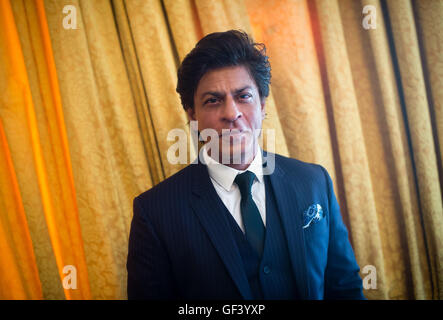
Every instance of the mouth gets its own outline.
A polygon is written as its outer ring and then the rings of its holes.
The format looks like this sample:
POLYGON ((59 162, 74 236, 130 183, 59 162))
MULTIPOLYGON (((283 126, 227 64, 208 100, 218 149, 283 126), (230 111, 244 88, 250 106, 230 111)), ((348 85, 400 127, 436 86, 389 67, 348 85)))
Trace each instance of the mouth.
POLYGON ((227 146, 242 145, 243 143, 247 143, 249 130, 239 130, 235 130, 228 131, 227 129, 224 133, 220 134, 220 138, 219 138, 222 143, 223 144, 227 146))
POLYGON ((244 130, 235 129, 229 130, 227 129, 223 129, 223 131, 220 135, 219 133, 219 137, 224 138, 235 137, 240 136, 245 134, 247 132, 244 130))

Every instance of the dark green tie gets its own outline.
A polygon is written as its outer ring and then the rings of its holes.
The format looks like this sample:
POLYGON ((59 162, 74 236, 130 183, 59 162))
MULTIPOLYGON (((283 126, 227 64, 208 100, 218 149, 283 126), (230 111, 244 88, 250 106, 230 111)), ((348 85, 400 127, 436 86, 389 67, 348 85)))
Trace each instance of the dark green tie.
POLYGON ((259 211, 254 201, 253 201, 251 189, 255 176, 255 174, 249 171, 237 175, 234 181, 239 187, 241 195, 241 200, 240 207, 245 231, 245 235, 248 241, 261 257, 263 251, 265 228, 259 211))

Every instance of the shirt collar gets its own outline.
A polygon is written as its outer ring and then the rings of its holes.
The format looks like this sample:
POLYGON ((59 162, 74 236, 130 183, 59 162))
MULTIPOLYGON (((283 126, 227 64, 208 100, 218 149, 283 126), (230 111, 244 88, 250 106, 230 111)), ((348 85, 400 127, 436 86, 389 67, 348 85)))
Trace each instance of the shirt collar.
POLYGON ((246 171, 250 171, 254 173, 260 183, 264 183, 263 176, 262 149, 259 145, 256 155, 251 163, 246 170, 238 170, 222 164, 210 157, 207 152, 206 145, 204 145, 202 153, 204 161, 207 166, 210 177, 223 187, 226 191, 230 191, 233 183, 237 175, 246 171))

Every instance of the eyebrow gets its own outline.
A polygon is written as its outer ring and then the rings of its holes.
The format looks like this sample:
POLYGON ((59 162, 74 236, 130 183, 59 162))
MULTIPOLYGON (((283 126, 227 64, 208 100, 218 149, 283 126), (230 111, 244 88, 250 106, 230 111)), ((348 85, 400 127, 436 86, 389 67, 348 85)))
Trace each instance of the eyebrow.
MULTIPOLYGON (((200 97, 200 99, 202 99, 207 95, 212 95, 217 97, 221 97, 225 94, 224 93, 216 91, 205 91, 200 97)), ((232 93, 237 94, 247 89, 252 89, 252 87, 248 85, 246 86, 236 90, 232 91, 232 93)))

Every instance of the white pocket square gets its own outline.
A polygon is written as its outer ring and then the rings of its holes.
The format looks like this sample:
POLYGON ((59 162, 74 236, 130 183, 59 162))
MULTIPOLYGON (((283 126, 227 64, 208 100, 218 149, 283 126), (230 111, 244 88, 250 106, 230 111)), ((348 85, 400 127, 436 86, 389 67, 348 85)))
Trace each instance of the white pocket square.
POLYGON ((321 220, 324 216, 324 213, 322 208, 320 204, 313 204, 308 207, 308 209, 303 212, 303 229, 309 227, 313 221, 314 222, 321 220))

